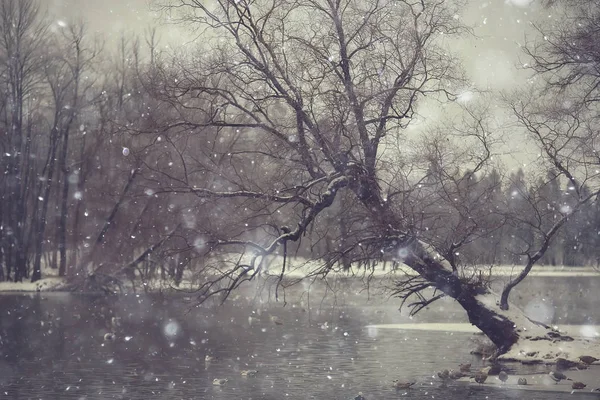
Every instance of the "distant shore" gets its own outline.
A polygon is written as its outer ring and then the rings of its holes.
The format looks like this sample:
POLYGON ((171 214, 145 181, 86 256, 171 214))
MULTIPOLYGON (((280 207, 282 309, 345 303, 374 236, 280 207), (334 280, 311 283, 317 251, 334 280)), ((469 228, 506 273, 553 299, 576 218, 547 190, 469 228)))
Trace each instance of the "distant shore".
MULTIPOLYGON (((27 279, 22 282, 0 282, 0 293, 21 292, 68 292, 72 291, 65 277, 58 277, 55 270, 45 269, 42 274, 44 278, 36 282, 32 283, 27 279)), ((383 279, 417 275, 414 271, 404 265, 394 269, 390 269, 390 262, 385 270, 379 264, 375 270, 354 267, 349 270, 338 268, 332 270, 327 274, 328 278, 353 279, 369 279, 374 278, 383 279)), ((537 266, 530 272, 529 277, 600 277, 600 270, 590 267, 544 266, 537 266)), ((293 280, 298 280, 315 275, 320 268, 319 262, 313 260, 295 259, 291 262, 289 260, 284 277, 293 280)), ((164 281, 157 279, 146 283, 146 291, 162 291, 170 289, 194 289, 194 283, 190 276, 185 276, 178 288, 170 281, 164 281)), ((517 274, 522 270, 521 266, 499 265, 492 268, 492 277, 509 277, 517 274)), ((282 264, 283 259, 273 259, 260 275, 275 278, 280 276, 281 271, 278 267, 282 264)), ((477 267, 485 271, 490 267, 477 267)), ((142 281, 136 284, 142 287, 142 281)), ((226 260, 225 265, 232 265, 226 260)), ((124 288, 131 289, 128 284, 124 288)))

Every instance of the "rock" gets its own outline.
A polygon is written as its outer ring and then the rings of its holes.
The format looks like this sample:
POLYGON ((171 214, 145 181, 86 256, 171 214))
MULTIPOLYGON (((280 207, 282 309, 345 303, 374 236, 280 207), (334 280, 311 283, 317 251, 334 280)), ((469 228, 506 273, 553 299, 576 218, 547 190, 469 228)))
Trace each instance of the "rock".
POLYGON ((527 384, 527 379, 525 378, 519 378, 517 384, 520 385, 527 385, 528 383, 527 384))

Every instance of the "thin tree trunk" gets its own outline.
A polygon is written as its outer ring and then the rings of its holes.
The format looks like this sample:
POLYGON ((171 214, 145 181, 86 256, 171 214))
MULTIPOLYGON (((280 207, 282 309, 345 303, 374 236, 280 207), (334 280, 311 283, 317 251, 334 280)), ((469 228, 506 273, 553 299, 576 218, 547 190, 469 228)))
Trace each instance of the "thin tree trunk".
MULTIPOLYGON (((339 217, 340 239, 340 247, 343 252, 341 258, 343 269, 345 271, 349 271, 351 268, 351 262, 348 253, 342 250, 346 249, 348 234, 348 229, 346 219, 348 215, 341 215, 340 213, 339 217)), ((343 197, 339 200, 343 202, 343 197)), ((343 210, 343 203, 341 207, 343 210)))
MULTIPOLYGON (((121 206, 124 202, 127 194, 131 188, 139 172, 139 168, 135 168, 131 174, 119 198, 113 207, 109 215, 105 220, 102 228, 98 234, 94 242, 90 251, 81 259, 78 270, 83 270, 89 263, 94 261, 97 252, 104 241, 105 236, 113 222, 115 217, 121 206)), ((85 274, 83 274, 79 277, 86 278, 85 274)))
MULTIPOLYGON (((79 251, 79 244, 81 236, 80 233, 80 217, 82 201, 77 201, 73 214, 72 241, 73 239, 73 252, 72 256, 73 258, 71 266, 76 265, 80 262, 79 251)), ((85 154, 86 135, 82 137, 79 157, 80 163, 79 174, 77 184, 77 191, 83 195, 87 174, 86 164, 84 160, 85 154)), ((70 274, 70 271, 66 271, 67 274, 70 274)))
POLYGON ((78 43, 76 49, 77 55, 76 68, 74 72, 74 94, 73 103, 71 106, 71 112, 68 120, 63 130, 62 146, 62 150, 60 154, 59 167, 63 175, 60 217, 58 229, 60 258, 59 267, 59 276, 65 276, 67 263, 67 229, 68 207, 69 185, 69 176, 70 170, 67 165, 68 147, 69 143, 70 129, 75 118, 75 112, 78 106, 80 66, 80 49, 78 43))
MULTIPOLYGON (((40 193, 42 203, 41 210, 35 237, 36 250, 33 268, 33 272, 31 276, 31 282, 35 282, 41 278, 41 262, 42 254, 44 249, 43 246, 45 231, 47 223, 47 214, 49 203, 50 193, 54 176, 54 175, 58 134, 58 130, 56 124, 52 129, 50 137, 50 143, 47 174, 44 182, 43 189, 40 193)), ((54 116, 57 123, 58 123, 59 114, 58 113, 54 116)))
POLYGON ((59 276, 65 276, 66 272, 67 258, 67 225, 68 207, 69 185, 69 178, 68 180, 69 169, 66 165, 66 161, 68 149, 69 133, 70 127, 73 117, 71 117, 69 124, 64 131, 60 163, 60 167, 63 174, 60 217, 58 229, 60 258, 59 265, 59 276))
MULTIPOLYGON (((404 246, 407 250, 407 254, 402 261, 428 283, 423 288, 432 287, 457 301, 465 310, 471 323, 480 329, 497 347, 500 353, 507 352, 520 338, 520 330, 524 325, 533 326, 532 331, 536 325, 514 309, 511 313, 500 308, 499 298, 486 287, 484 282, 462 280, 450 264, 426 245, 417 239, 399 239, 405 242, 404 246)), ((363 203, 372 213, 373 218, 380 221, 382 227, 403 227, 402 222, 381 198, 379 187, 369 182, 351 187, 363 203)), ((435 300, 420 302, 425 306, 435 300)), ((537 331, 542 335, 545 331, 541 328, 537 331)), ((400 297, 407 298, 406 293, 400 297)), ((388 234, 384 232, 383 237, 388 234)))
MULTIPOLYGON (((474 284, 462 280, 452 271, 450 266, 446 266, 441 262, 435 259, 431 255, 420 242, 414 242, 404 262, 421 276, 431 283, 431 285, 455 300, 465 309, 471 323, 480 329, 497 347, 500 354, 508 351, 520 338, 521 324, 513 319, 518 313, 506 313, 495 300, 496 296, 485 287, 478 283, 474 284)), ((523 315, 522 319, 527 320, 523 315)))

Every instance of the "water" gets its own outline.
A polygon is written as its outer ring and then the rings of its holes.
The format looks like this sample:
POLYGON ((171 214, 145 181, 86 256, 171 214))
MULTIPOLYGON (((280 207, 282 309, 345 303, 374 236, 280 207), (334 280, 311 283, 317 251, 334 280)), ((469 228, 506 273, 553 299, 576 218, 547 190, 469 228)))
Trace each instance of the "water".
MULTIPOLYGON (((440 369, 455 368, 459 363, 472 362, 475 368, 483 362, 470 355, 473 335, 465 333, 406 331, 368 327, 373 324, 427 321, 464 321, 464 315, 452 302, 442 301, 413 321, 396 310, 397 302, 367 301, 366 293, 342 287, 336 296, 329 295, 323 299, 324 290, 312 290, 310 303, 305 293, 289 293, 287 305, 252 297, 239 297, 222 307, 209 305, 195 309, 184 296, 137 295, 102 297, 63 294, 5 295, 0 298, 0 398, 19 399, 352 399, 360 390, 368 400, 408 398, 413 399, 558 399, 565 394, 517 391, 478 387, 453 382, 445 386, 432 376, 440 369), (413 389, 397 391, 390 387, 393 379, 418 381, 413 389), (104 340, 104 334, 112 329, 112 317, 118 317, 117 338, 114 342, 104 340), (260 371, 257 377, 242 377, 239 370, 254 369, 260 371), (211 385, 214 378, 228 378, 229 382, 220 387, 211 385), (219 359, 208 363, 203 360, 207 354, 219 359), (281 325, 274 324, 272 317, 277 317, 281 325)), ((592 311, 578 306, 573 313, 556 298, 555 317, 570 323, 581 323, 597 317, 592 311)), ((563 284, 562 289, 590 284, 587 279, 563 284)), ((526 303, 537 299, 538 293, 529 288, 522 293, 534 293, 520 300, 526 303)), ((532 372, 533 368, 512 364, 520 372, 532 372)))

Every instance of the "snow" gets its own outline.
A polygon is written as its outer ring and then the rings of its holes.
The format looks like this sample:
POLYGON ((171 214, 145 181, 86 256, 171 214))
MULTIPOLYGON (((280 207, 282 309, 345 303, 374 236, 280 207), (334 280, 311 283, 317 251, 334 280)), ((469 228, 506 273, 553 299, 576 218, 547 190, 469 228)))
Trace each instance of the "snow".
POLYGON ((391 329, 406 330, 429 331, 456 332, 465 333, 476 333, 481 332, 478 328, 473 325, 466 323, 401 323, 397 324, 378 324, 368 325, 366 329, 391 329))
POLYGON ((514 5, 522 8, 527 7, 534 1, 532 0, 505 0, 505 3, 510 5, 514 5))
MULTIPOLYGON (((355 278, 359 279, 382 278, 395 278, 416 276, 416 272, 403 264, 398 264, 398 269, 392 270, 392 262, 387 262, 383 271, 383 263, 379 262, 374 269, 361 267, 354 265, 347 271, 342 269, 340 265, 335 265, 327 271, 327 278, 355 278)), ((7 282, 0 282, 0 292, 23 292, 54 291, 67 289, 65 279, 57 277, 57 271, 49 268, 43 268, 42 272, 43 280, 31 284, 28 279, 21 283, 7 282)), ((297 257, 287 257, 286 262, 286 271, 283 276, 289 279, 300 280, 304 278, 318 276, 325 272, 324 261, 297 257)), ((600 272, 594 268, 588 267, 534 266, 528 277, 598 277, 600 272)), ((214 274, 223 275, 235 268, 239 264, 250 265, 252 258, 255 254, 247 253, 240 259, 240 254, 226 254, 208 259, 205 264, 211 266, 210 272, 214 274)), ((259 257, 254 268, 260 268, 263 277, 280 277, 284 257, 276 255, 267 257, 263 261, 259 257)), ((492 268, 493 277, 504 277, 515 276, 523 267, 510 265, 499 265, 492 268)), ((186 270, 179 289, 194 289, 197 285, 196 272, 186 270)), ((156 279, 145 283, 146 289, 152 291, 174 288, 173 282, 156 279)), ((492 306, 498 299, 494 297, 478 299, 492 306)), ((203 246, 204 241, 198 240, 194 245, 203 246)), ((125 280, 123 284, 128 288, 131 284, 125 280)), ((545 320, 545 318, 536 318, 536 320, 545 320)), ((141 281, 135 284, 141 286, 141 281)), ((489 267, 480 267, 486 269, 489 267)))
MULTIPOLYGON (((392 262, 387 262, 385 271, 382 267, 383 263, 379 262, 374 269, 365 269, 353 263, 351 270, 346 271, 337 265, 332 267, 328 272, 328 276, 346 277, 351 276, 385 277, 390 276, 414 276, 418 274, 406 265, 399 263, 397 270, 391 270, 392 262)), ((591 267, 540 266, 534 266, 528 277, 595 277, 600 276, 600 271, 591 267)), ((287 257, 286 262, 286 271, 284 276, 290 278, 302 278, 313 275, 324 270, 324 261, 297 257, 287 257)), ((227 254, 217 259, 212 260, 209 264, 220 264, 219 270, 224 274, 234 268, 237 263, 249 265, 254 255, 249 253, 240 258, 240 254, 227 254)), ((282 256, 277 255, 267 257, 261 262, 260 267, 263 273, 267 275, 280 276, 283 260, 282 256)), ((518 265, 499 265, 492 268, 492 275, 496 277, 503 277, 516 276, 523 267, 518 265)), ((433 258, 440 260, 440 257, 431 249, 425 246, 425 250, 431 253, 433 258)), ((482 270, 487 270, 490 266, 480 266, 482 270)), ((472 270, 480 267, 476 266, 468 269, 472 270)), ((445 267, 451 269, 449 265, 444 264, 445 267)))
POLYGON ((56 277, 47 277, 49 278, 44 278, 34 283, 32 283, 27 279, 22 282, 0 282, 0 292, 26 292, 49 291, 55 291, 63 289, 66 285, 64 278, 56 277))
MULTIPOLYGON (((589 355, 600 358, 600 326, 586 325, 566 325, 557 327, 561 334, 571 336, 574 340, 569 342, 563 341, 535 340, 536 335, 531 335, 531 330, 546 331, 539 327, 535 328, 530 328, 522 333, 522 338, 510 351, 502 355, 498 359, 504 361, 513 361, 527 363, 551 364, 555 363, 557 358, 562 358, 573 361, 578 361, 578 356, 589 355), (593 332, 593 337, 576 334, 582 332, 593 332)), ((478 328, 468 323, 407 323, 405 324, 376 324, 367 326, 367 330, 386 329, 411 330, 438 331, 472 333, 480 332, 478 328)))
POLYGON ((457 100, 459 103, 464 104, 469 102, 473 100, 474 98, 475 97, 473 92, 468 90, 464 91, 458 95, 457 100))
POLYGON ((513 361, 517 361, 527 363, 554 363, 558 357, 573 361, 578 361, 578 357, 584 355, 589 355, 600 359, 600 340, 598 337, 594 338, 588 338, 572 333, 577 331, 576 329, 572 330, 567 327, 560 329, 560 334, 565 334, 570 336, 575 340, 571 341, 560 341, 534 340, 523 338, 508 352, 500 356, 498 360, 513 361))
POLYGON ((573 329, 563 328, 556 329, 557 336, 570 337, 572 341, 561 339, 550 340, 547 329, 534 323, 516 306, 509 304, 509 310, 501 310, 495 306, 495 294, 477 295, 477 300, 496 310, 501 315, 505 316, 515 323, 520 338, 509 351, 500 356, 498 360, 515 361, 530 363, 554 363, 558 357, 577 362, 578 356, 589 355, 600 358, 600 339, 591 333, 589 327, 586 331, 586 336, 582 335, 582 329, 573 329))
MULTIPOLYGON (((407 330, 430 331, 459 332, 460 333, 480 333, 481 331, 473 325, 469 323, 398 323, 396 324, 372 324, 365 327, 368 329, 390 329, 407 330)), ((561 331, 578 332, 590 331, 593 336, 588 336, 582 335, 582 338, 600 338, 600 326, 590 325, 561 325, 560 327, 556 327, 561 331)))

